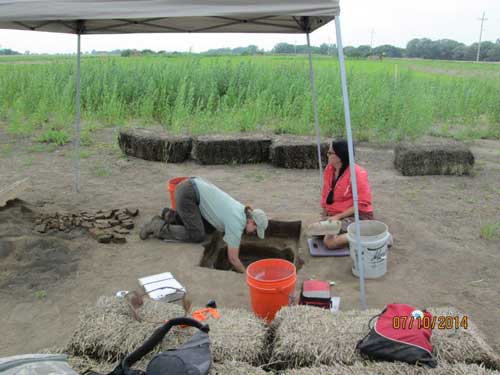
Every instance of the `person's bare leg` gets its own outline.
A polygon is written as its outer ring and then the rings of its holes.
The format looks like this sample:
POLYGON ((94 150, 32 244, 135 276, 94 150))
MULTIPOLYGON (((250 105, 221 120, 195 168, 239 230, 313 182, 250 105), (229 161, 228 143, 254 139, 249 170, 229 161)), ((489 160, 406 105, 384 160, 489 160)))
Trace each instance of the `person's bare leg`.
POLYGON ((326 248, 332 250, 346 247, 348 244, 347 234, 341 234, 339 235, 327 235, 325 236, 323 241, 326 248))

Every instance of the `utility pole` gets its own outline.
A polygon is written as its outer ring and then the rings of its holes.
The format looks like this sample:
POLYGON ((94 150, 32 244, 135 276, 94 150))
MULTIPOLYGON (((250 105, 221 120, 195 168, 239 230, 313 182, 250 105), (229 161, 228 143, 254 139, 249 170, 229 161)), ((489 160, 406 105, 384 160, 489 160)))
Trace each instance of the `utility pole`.
POLYGON ((478 47, 477 52, 476 62, 479 62, 480 54, 480 49, 482 36, 483 28, 484 21, 488 20, 485 17, 485 12, 483 12, 482 18, 477 19, 481 21, 481 26, 480 30, 478 47))
POLYGON ((373 39, 374 33, 375 33, 373 28, 372 27, 371 33, 370 48, 370 53, 372 50, 373 43, 373 39))

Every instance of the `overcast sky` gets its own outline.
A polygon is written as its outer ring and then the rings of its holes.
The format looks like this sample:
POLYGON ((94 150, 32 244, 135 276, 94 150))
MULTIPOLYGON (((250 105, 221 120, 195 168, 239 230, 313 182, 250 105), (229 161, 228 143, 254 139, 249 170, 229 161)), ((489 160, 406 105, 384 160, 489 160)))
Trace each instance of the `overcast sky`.
MULTIPOLYGON (((481 23, 479 19, 484 11, 488 20, 484 22, 483 36, 482 40, 494 41, 500 37, 500 0, 357 0, 340 0, 342 29, 344 45, 370 45, 373 29, 373 45, 390 44, 404 48, 407 42, 414 38, 426 37, 432 39, 452 39, 468 44, 477 42, 481 23)), ((265 34, 130 34, 128 35, 103 35, 82 37, 82 51, 124 49, 130 48, 175 51, 188 51, 199 52, 214 48, 246 46, 252 44, 269 51, 276 43, 306 44, 305 35, 265 34)), ((29 51, 33 53, 73 53, 76 48, 76 37, 72 35, 38 32, 0 30, 0 48, 8 48, 21 52, 29 51)), ((333 22, 311 33, 311 44, 336 43, 333 22)))

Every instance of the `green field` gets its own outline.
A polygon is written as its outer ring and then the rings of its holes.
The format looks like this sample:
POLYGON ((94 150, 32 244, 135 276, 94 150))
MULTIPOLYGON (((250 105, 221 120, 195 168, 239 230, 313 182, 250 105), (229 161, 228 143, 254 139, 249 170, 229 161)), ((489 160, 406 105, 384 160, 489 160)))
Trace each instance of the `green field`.
MULTIPOLYGON (((131 124, 161 125, 170 131, 197 134, 232 132, 269 131, 276 133, 313 134, 313 114, 307 56, 263 56, 211 57, 192 55, 141 57, 84 57, 82 61, 82 115, 85 141, 91 142, 90 130, 103 126, 119 126, 131 124)), ((413 138, 429 134, 467 139, 476 138, 500 138, 500 64, 407 60, 388 60, 382 61, 353 60, 346 61, 353 128, 355 139, 385 142, 409 137, 413 138)), ((74 121, 75 61, 72 57, 16 57, 0 57, 0 124, 14 134, 26 135, 37 134, 39 140, 63 144, 70 140, 74 121)), ((314 57, 320 124, 324 137, 345 135, 338 60, 330 57, 314 57)))

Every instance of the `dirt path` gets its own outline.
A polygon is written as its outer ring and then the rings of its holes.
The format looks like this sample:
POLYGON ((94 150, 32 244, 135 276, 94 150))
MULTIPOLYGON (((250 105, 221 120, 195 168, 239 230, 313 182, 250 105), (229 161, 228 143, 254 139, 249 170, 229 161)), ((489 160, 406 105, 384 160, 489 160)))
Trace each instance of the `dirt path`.
MULTIPOLYGON (((453 305, 469 314, 485 334, 490 344, 500 350, 500 241, 480 239, 481 225, 500 221, 500 141, 478 141, 471 146, 477 160, 476 175, 472 177, 447 177, 441 176, 403 177, 392 168, 393 152, 389 149, 361 145, 357 151, 358 160, 369 172, 377 217, 388 224, 395 237, 395 245, 389 254, 388 273, 384 278, 367 282, 367 300, 370 307, 382 307, 389 302, 404 302, 419 306, 453 305)), ((156 240, 140 241, 135 228, 125 245, 102 245, 79 233, 38 237, 27 223, 31 214, 18 205, 0 211, 0 241, 4 241, 0 253, 0 356, 33 352, 51 346, 62 346, 74 329, 79 311, 83 306, 95 303, 98 296, 137 287, 137 277, 170 270, 188 289, 195 304, 202 305, 211 297, 221 306, 249 306, 247 287, 243 276, 232 272, 209 270, 197 266, 203 252, 201 246, 164 243, 156 240)), ((70 145, 48 153, 27 139, 12 138, 0 128, 0 180, 1 186, 31 175, 34 188, 20 196, 35 211, 53 212, 58 210, 75 211, 137 206, 141 212, 135 223, 141 224, 168 203, 166 180, 178 175, 199 175, 209 179, 239 200, 263 208, 275 219, 313 221, 318 213, 319 197, 317 171, 276 169, 268 165, 228 166, 201 166, 191 163, 173 165, 123 158, 115 146, 116 133, 108 129, 96 138, 104 140, 84 149, 81 164, 81 194, 72 193, 73 171, 70 145)), ((359 308, 359 280, 351 275, 349 258, 316 259, 306 254, 304 241, 301 255, 306 263, 299 273, 299 280, 313 277, 337 281, 334 293, 341 297, 341 310, 359 308)))

